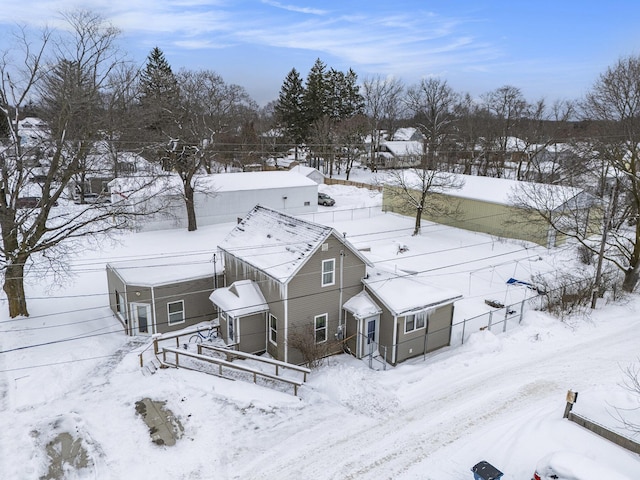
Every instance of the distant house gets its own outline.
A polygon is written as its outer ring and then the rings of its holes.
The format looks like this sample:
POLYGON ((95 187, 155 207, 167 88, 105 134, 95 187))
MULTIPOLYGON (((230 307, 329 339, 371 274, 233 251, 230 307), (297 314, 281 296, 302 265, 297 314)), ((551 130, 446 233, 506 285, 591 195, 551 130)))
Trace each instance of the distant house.
MULTIPOLYGON (((500 178, 465 175, 456 175, 462 185, 460 189, 428 193, 457 207, 456 216, 447 216, 435 215, 427 208, 423 210, 422 218, 437 223, 502 237, 529 241, 550 248, 562 244, 565 239, 557 236, 554 230, 541 218, 530 214, 528 205, 517 204, 518 193, 534 190, 544 200, 549 212, 559 215, 570 215, 581 220, 584 232, 597 232, 600 224, 600 212, 592 197, 582 189, 557 185, 539 184, 500 178)), ((383 193, 383 209, 412 216, 415 216, 415 209, 402 200, 402 196, 389 194, 393 186, 385 185, 383 193)))
POLYGON ((428 285, 415 277, 388 274, 382 281, 378 270, 340 234, 330 227, 309 222, 257 205, 229 234, 219 247, 224 259, 226 287, 214 290, 209 299, 218 308, 222 335, 226 342, 248 352, 267 352, 276 359, 294 363, 303 363, 302 354, 291 346, 295 337, 310 335, 316 343, 333 343, 335 352, 341 351, 341 340, 345 340, 351 351, 359 358, 384 350, 389 352, 386 360, 393 364, 449 344, 451 322, 453 317, 452 303, 461 296, 428 285), (411 314, 417 318, 411 327, 411 314))
MULTIPOLYGON (((302 175, 294 175, 287 171, 271 171, 269 172, 244 172, 201 175, 194 178, 195 190, 194 201, 198 225, 208 225, 235 221, 244 216, 257 204, 279 209, 294 215, 317 212, 317 201, 318 183, 302 175)), ((112 202, 130 202, 133 210, 141 212, 147 211, 156 212, 141 219, 134 227, 138 230, 155 230, 186 227, 187 217, 182 191, 181 179, 174 175, 157 178, 149 178, 115 179, 109 185, 112 202)))
POLYGON ((197 256, 169 258, 110 263, 106 267, 107 281, 109 293, 109 305, 115 316, 122 324, 127 335, 149 335, 174 331, 206 321, 211 321, 217 317, 217 312, 208 298, 212 289, 223 281, 223 267, 221 259, 213 263, 211 254, 197 256))
POLYGON ((374 153, 373 163, 375 168, 380 169, 413 167, 419 165, 423 154, 423 150, 424 146, 422 141, 412 140, 408 141, 384 141, 379 144, 378 151, 374 153))

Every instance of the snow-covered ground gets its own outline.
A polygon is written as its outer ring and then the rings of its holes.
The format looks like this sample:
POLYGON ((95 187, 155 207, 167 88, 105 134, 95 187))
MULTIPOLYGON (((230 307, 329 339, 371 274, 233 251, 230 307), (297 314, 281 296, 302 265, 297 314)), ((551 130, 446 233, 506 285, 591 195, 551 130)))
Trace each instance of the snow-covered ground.
MULTIPOLYGON (((625 433, 615 416, 618 411, 640 424, 640 397, 621 388, 624 368, 640 363, 640 297, 633 295, 616 304, 601 304, 594 313, 562 322, 543 313, 528 310, 520 326, 504 333, 477 331, 461 346, 449 347, 383 371, 370 370, 366 364, 345 355, 331 357, 323 367, 314 371, 295 398, 289 388, 274 389, 183 370, 168 369, 143 377, 136 353, 144 348, 139 339, 125 337, 107 305, 105 262, 143 257, 160 261, 170 255, 210 252, 233 226, 229 224, 205 227, 191 233, 180 230, 121 235, 116 243, 104 244, 102 251, 79 252, 71 267, 75 277, 58 286, 34 273, 28 286, 30 318, 8 319, 5 299, 0 302, 0 479, 36 479, 47 475, 47 442, 64 430, 80 438, 93 466, 76 472, 70 469, 66 478, 118 479, 133 478, 182 479, 472 479, 471 466, 485 459, 505 473, 503 480, 528 480, 539 458, 554 450, 571 450, 617 470, 621 479, 640 479, 640 458, 563 419, 567 389, 580 392, 574 411, 625 433), (184 435, 174 447, 162 447, 151 443, 147 428, 135 411, 135 403, 145 397, 164 401, 184 427, 184 435)), ((312 219, 329 222, 371 258, 389 267, 419 272, 435 284, 457 290, 466 297, 456 305, 456 321, 486 312, 485 298, 516 302, 526 294, 524 287, 507 287, 506 280, 511 277, 526 281, 532 273, 551 271, 574 260, 568 250, 552 250, 426 223, 421 236, 411 237, 413 220, 379 212, 380 196, 352 187, 320 186, 336 200, 336 207, 322 208, 312 219)))

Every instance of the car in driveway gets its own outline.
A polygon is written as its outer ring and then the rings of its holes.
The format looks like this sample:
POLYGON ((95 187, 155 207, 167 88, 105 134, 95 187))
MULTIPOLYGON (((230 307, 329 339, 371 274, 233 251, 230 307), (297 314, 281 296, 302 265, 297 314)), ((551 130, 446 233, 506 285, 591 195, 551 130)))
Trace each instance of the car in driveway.
POLYGON ((318 193, 318 204, 320 205, 327 206, 331 206, 335 205, 335 201, 333 198, 328 195, 324 193, 318 193))
POLYGON ((618 472, 610 467, 597 462, 584 455, 573 452, 565 451, 557 451, 544 456, 537 464, 532 480, 600 480, 604 479, 613 480, 631 480, 626 476, 618 472))

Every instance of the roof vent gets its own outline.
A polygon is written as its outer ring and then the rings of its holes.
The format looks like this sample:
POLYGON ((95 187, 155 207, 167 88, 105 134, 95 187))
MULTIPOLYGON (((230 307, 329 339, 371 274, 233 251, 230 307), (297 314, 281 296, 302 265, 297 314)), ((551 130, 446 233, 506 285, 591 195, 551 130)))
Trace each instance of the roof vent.
POLYGON ((321 251, 325 252, 328 251, 328 243, 323 243, 321 247, 321 251))

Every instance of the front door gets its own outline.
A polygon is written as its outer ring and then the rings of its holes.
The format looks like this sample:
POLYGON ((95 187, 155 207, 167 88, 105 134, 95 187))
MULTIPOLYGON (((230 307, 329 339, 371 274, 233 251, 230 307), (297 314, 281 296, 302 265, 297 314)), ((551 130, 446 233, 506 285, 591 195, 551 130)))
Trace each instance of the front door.
POLYGON ((132 321, 133 335, 147 335, 151 334, 151 305, 140 303, 131 303, 130 305, 132 317, 132 321))
POLYGON ((379 321, 379 316, 364 318, 360 323, 360 332, 359 336, 360 340, 358 345, 359 349, 357 357, 361 358, 373 352, 377 348, 379 321))

